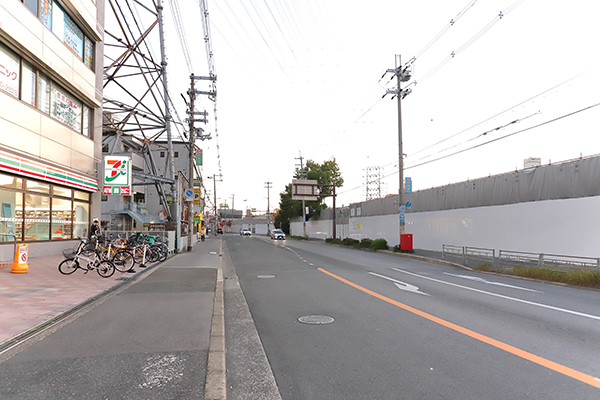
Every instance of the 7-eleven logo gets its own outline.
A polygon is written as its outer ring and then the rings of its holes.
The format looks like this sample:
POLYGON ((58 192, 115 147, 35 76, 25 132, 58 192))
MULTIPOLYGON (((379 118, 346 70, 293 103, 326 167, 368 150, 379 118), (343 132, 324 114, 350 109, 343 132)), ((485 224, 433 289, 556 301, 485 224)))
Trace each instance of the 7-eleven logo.
POLYGON ((129 159, 121 157, 119 158, 105 158, 105 166, 104 183, 110 185, 129 185, 129 159))

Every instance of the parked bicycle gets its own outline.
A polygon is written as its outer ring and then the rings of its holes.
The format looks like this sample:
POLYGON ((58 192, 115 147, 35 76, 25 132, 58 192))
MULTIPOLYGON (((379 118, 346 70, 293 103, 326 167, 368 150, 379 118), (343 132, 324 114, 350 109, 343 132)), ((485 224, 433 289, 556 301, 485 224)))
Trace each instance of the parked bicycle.
POLYGON ((82 269, 86 273, 95 269, 100 276, 107 278, 113 275, 115 271, 115 266, 112 261, 103 259, 95 245, 92 249, 88 240, 86 239, 82 239, 75 252, 71 250, 63 250, 66 259, 61 262, 58 267, 59 270, 62 274, 69 275, 73 273, 78 269, 82 269))

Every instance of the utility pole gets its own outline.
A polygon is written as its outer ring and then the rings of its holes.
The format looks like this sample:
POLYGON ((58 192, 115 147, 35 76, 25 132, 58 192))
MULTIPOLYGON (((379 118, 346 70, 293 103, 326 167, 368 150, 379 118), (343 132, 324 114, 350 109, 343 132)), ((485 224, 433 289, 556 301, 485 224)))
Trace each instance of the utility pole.
POLYGON ((217 223, 218 219, 217 210, 217 205, 216 186, 217 180, 218 178, 220 182, 221 181, 220 179, 222 175, 217 175, 215 174, 211 177, 206 178, 209 179, 213 179, 214 187, 214 194, 213 192, 214 200, 214 216, 213 233, 216 237, 217 233, 217 223))
POLYGON ((402 134, 401 100, 413 91, 410 89, 401 90, 401 83, 410 80, 411 74, 408 66, 402 68, 400 55, 396 55, 396 68, 392 69, 388 69, 384 75, 391 72, 397 80, 397 89, 388 89, 384 95, 390 94, 397 97, 398 105, 398 141, 399 163, 399 188, 398 192, 399 196, 398 200, 399 204, 399 233, 400 245, 402 236, 405 231, 405 207, 403 197, 404 187, 403 183, 404 179, 403 168, 403 157, 402 134))
MULTIPOLYGON (((187 92, 190 99, 189 105, 186 100, 186 103, 189 107, 187 111, 188 117, 187 121, 189 125, 189 190, 193 192, 194 188, 193 181, 194 183, 195 160, 196 153, 195 138, 196 131, 198 131, 198 137, 202 140, 210 139, 210 135, 203 135, 202 132, 203 132, 202 128, 195 128, 194 123, 197 122, 207 123, 207 117, 208 113, 206 111, 200 112, 195 112, 195 102, 196 94, 200 92, 195 90, 195 81, 198 79, 210 79, 205 77, 197 77, 192 74, 190 76, 190 90, 187 92), (193 118, 195 115, 199 115, 203 117, 199 119, 193 118)), ((187 250, 191 251, 193 247, 192 245, 193 225, 193 201, 188 201, 188 241, 187 250)))
MULTIPOLYGON (((302 199, 302 205, 303 225, 303 236, 306 237, 306 212, 305 201, 306 200, 302 199)), ((306 174, 304 170, 303 159, 305 159, 301 156, 301 152, 300 151, 299 156, 299 157, 294 159, 300 160, 300 166, 301 176, 298 177, 305 180, 307 179, 306 174)))
POLYGON ((265 188, 267 188, 268 194, 267 201, 268 199, 267 216, 267 234, 271 233, 270 232, 270 190, 272 182, 269 181, 264 183, 266 184, 265 188))

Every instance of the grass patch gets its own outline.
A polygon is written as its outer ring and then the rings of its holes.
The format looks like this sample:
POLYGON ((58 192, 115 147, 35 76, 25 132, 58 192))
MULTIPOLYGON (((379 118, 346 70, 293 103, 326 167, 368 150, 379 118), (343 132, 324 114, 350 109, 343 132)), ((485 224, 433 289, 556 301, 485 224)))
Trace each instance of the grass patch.
POLYGON ((541 268, 517 266, 513 270, 513 275, 530 278, 563 283, 580 286, 600 288, 600 271, 591 269, 571 270, 562 270, 545 267, 541 268))
POLYGON ((492 263, 484 262, 474 267, 475 270, 482 271, 490 272, 494 271, 492 263))

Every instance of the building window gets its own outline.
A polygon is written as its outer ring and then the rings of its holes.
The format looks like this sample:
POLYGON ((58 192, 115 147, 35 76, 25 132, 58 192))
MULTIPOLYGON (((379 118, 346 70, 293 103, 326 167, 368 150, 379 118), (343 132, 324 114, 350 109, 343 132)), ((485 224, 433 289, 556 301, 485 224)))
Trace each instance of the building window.
POLYGON ((178 158, 178 151, 175 151, 174 153, 174 157, 177 158, 178 158))
POLYGON ((22 1, 27 8, 35 15, 37 16, 38 14, 38 0, 22 0, 22 1))
MULTIPOLYGON (((89 193, 83 192, 60 186, 0 173, 0 232, 14 234, 17 241, 37 241, 71 239, 84 236, 89 224, 90 197, 89 193)), ((11 237, 0 236, 0 241, 12 241, 11 237)))
POLYGON ((76 99, 58 85, 54 84, 53 83, 51 93, 51 116, 75 130, 81 132, 82 126, 82 103, 76 99))
POLYGON ((49 29, 70 49, 73 54, 89 68, 93 70, 94 52, 95 42, 90 39, 69 15, 61 3, 55 0, 21 0, 28 9, 37 16, 44 25, 49 29))
POLYGON ((49 115, 87 137, 91 137, 93 128, 93 109, 84 105, 81 101, 37 70, 27 61, 22 58, 0 42, 0 89, 20 99, 30 105, 36 107, 42 112, 49 115))
POLYGON ((20 58, 12 51, 0 43, 0 89, 16 97, 19 97, 20 67, 20 58))
POLYGON ((46 114, 50 114, 50 103, 51 83, 49 79, 44 75, 40 73, 38 77, 38 100, 37 104, 40 111, 46 114))
POLYGON ((160 151, 160 158, 164 158, 165 156, 165 152, 164 151, 160 151))
POLYGON ((36 73, 32 65, 26 61, 22 59, 21 88, 21 100, 35 107, 36 105, 36 73))

